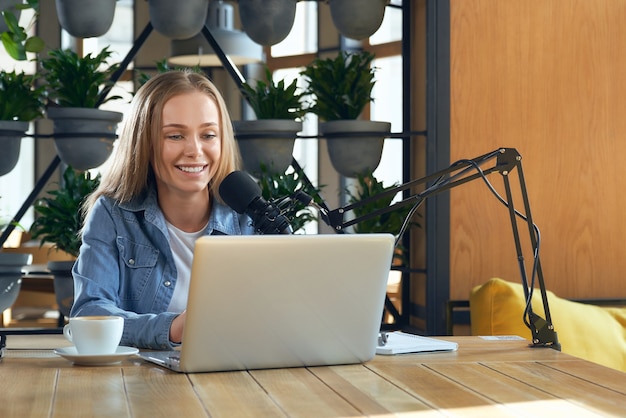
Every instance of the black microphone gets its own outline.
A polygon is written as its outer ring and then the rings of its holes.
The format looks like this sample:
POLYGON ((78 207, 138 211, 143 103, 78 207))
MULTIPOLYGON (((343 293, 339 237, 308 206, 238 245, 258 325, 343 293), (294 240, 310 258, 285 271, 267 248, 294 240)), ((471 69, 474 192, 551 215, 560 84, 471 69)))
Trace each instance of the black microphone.
POLYGON ((234 171, 226 176, 220 185, 219 190, 220 195, 226 204, 240 214, 245 213, 251 218, 257 232, 261 234, 292 234, 293 230, 286 217, 280 213, 280 210, 264 199, 260 188, 248 173, 240 171, 234 171))

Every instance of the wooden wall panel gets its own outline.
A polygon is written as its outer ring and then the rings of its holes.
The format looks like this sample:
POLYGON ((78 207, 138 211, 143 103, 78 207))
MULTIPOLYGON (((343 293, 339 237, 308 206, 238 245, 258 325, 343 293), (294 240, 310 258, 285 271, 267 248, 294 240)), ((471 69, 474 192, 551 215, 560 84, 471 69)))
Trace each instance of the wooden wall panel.
MULTIPOLYGON (((515 147, 521 154, 534 218, 542 233, 541 259, 548 288, 565 297, 626 297, 626 223, 623 218, 626 205, 624 158, 626 154, 626 0, 451 0, 451 159, 471 158, 500 147, 515 147)), ((507 210, 494 199, 480 181, 451 190, 451 299, 467 299, 471 287, 497 276, 513 281, 520 281, 507 210)), ((500 175, 491 175, 491 181, 502 190, 500 175)))

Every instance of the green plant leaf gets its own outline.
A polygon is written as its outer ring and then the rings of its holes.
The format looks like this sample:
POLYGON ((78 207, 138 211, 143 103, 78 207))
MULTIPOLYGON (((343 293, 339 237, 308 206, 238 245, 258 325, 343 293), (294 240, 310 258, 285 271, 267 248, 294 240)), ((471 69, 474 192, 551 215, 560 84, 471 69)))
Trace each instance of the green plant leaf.
POLYGON ((93 178, 89 172, 78 172, 68 166, 63 175, 63 182, 59 189, 48 192, 48 196, 41 199, 33 206, 37 216, 31 227, 32 238, 40 239, 41 243, 52 243, 55 247, 77 257, 81 243, 79 232, 82 226, 81 208, 85 198, 96 189, 100 181, 100 174, 93 178))
POLYGON ((44 77, 48 84, 49 99, 62 107, 74 107, 95 108, 100 104, 120 97, 118 96, 108 96, 105 100, 101 97, 108 91, 108 87, 112 86, 111 77, 120 66, 116 64, 107 66, 107 60, 112 54, 107 45, 96 55, 88 54, 80 58, 77 53, 68 49, 57 49, 49 51, 49 57, 41 61, 44 72, 44 77))
POLYGON ((21 43, 15 42, 13 38, 11 33, 7 32, 3 32, 0 36, 2 41, 3 46, 7 52, 13 59, 22 61, 26 59, 26 52, 23 45, 21 43))
MULTIPOLYGON (((294 171, 286 173, 276 173, 272 171, 265 165, 261 164, 260 170, 261 174, 257 181, 262 191, 262 197, 268 201, 273 201, 285 198, 291 196, 297 191, 302 191, 313 197, 316 203, 321 203, 320 195, 320 191, 323 186, 319 188, 310 185, 302 179, 298 172, 294 171)), ((287 208, 281 208, 281 212, 288 218, 294 232, 301 230, 304 226, 310 222, 318 221, 315 213, 312 208, 299 202, 292 202, 287 208)))
POLYGON ((373 100, 371 93, 375 83, 374 76, 376 68, 371 66, 375 56, 367 51, 359 52, 340 52, 335 58, 317 59, 307 66, 301 73, 309 82, 306 94, 312 98, 313 103, 307 110, 317 115, 321 119, 327 121, 346 119, 357 119, 363 111, 366 105, 373 100))
POLYGON ((45 45, 44 41, 40 38, 36 36, 27 39, 24 45, 24 47, 25 51, 34 53, 38 53, 42 51, 45 46, 45 45))
POLYGON ((272 74, 267 66, 265 68, 265 80, 257 80, 253 88, 249 83, 242 84, 242 90, 243 94, 247 99, 255 114, 258 119, 281 119, 296 120, 304 116, 305 112, 302 102, 303 93, 297 93, 297 80, 294 79, 289 85, 285 86, 285 80, 280 80, 275 84, 273 80, 272 74))

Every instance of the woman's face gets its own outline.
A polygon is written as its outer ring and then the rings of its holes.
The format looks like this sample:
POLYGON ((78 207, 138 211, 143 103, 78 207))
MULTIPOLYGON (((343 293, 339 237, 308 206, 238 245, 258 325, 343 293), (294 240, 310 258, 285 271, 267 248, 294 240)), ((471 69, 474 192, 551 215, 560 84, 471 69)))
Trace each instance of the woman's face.
POLYGON ((160 161, 153 161, 160 198, 167 194, 182 197, 199 192, 207 193, 209 183, 216 171, 221 154, 221 131, 219 110, 215 102, 205 94, 198 92, 193 92, 174 96, 166 102, 163 108, 162 120, 161 155, 160 161))

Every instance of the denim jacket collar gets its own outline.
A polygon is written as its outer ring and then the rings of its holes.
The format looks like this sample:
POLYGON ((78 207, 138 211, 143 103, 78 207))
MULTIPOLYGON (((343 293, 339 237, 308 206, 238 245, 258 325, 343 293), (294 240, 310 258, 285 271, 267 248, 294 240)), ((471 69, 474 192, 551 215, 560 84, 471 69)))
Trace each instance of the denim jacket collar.
MULTIPOLYGON (((238 215, 234 210, 212 196, 212 208, 209 222, 205 231, 205 235, 241 235, 242 231, 238 215)), ((158 204, 156 187, 148 187, 146 192, 128 202, 122 203, 119 205, 121 209, 133 212, 144 211, 144 218, 158 228, 168 237, 166 222, 163 214, 158 204)))

